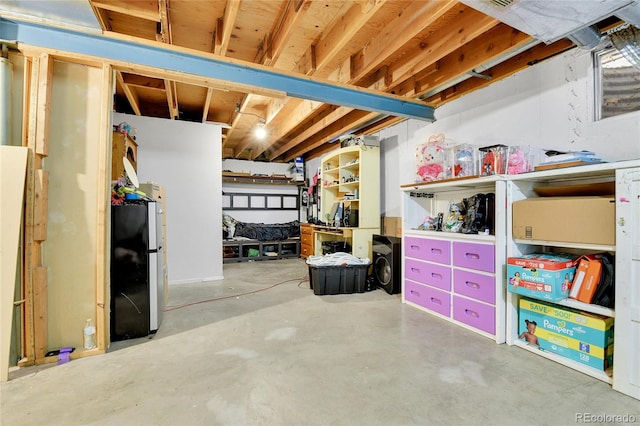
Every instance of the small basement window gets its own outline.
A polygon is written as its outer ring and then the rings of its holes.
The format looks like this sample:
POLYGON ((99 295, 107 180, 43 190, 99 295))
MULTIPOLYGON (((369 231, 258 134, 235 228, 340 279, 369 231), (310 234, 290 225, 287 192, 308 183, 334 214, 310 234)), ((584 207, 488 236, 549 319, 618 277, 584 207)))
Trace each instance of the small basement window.
POLYGON ((595 104, 596 121, 606 118, 640 110, 640 69, 633 66, 615 47, 609 46, 594 52, 595 88, 595 104))

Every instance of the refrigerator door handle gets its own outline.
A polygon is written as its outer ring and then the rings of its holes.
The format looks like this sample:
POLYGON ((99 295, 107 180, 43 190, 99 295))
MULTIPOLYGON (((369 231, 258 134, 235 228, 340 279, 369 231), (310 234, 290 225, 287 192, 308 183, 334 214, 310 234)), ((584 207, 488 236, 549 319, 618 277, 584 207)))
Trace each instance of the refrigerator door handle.
POLYGON ((157 203, 155 202, 151 201, 147 202, 148 208, 148 231, 149 251, 157 249, 158 242, 157 239, 157 213, 156 215, 157 203))

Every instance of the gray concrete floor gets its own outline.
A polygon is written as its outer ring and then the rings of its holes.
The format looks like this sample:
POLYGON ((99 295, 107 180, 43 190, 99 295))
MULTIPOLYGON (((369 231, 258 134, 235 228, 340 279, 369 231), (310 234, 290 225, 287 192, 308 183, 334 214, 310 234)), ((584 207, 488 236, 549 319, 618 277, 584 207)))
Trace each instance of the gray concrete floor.
POLYGON ((612 390, 609 385, 521 349, 500 344, 401 303, 400 295, 389 295, 382 290, 359 294, 315 296, 304 279, 308 272, 303 260, 295 259, 225 265, 224 281, 174 286, 170 287, 170 308, 154 338, 114 343, 107 354, 74 360, 66 364, 27 368, 12 372, 10 381, 1 384, 1 425, 479 425, 576 425, 578 415, 634 415, 636 423, 640 423, 640 402, 612 390))

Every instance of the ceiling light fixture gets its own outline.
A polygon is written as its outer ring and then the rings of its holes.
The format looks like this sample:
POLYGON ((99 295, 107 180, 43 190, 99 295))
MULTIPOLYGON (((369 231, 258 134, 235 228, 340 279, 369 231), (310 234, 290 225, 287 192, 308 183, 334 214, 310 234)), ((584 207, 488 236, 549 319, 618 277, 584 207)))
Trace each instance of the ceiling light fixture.
POLYGON ((267 133, 263 123, 259 123, 256 127, 254 133, 257 139, 262 140, 266 138, 267 133))
POLYGON ((261 116, 257 114, 249 112, 245 112, 241 111, 239 103, 236 103, 236 114, 250 115, 258 118, 259 122, 254 130, 254 134, 257 139, 262 140, 266 138, 267 132, 265 128, 266 120, 261 116))

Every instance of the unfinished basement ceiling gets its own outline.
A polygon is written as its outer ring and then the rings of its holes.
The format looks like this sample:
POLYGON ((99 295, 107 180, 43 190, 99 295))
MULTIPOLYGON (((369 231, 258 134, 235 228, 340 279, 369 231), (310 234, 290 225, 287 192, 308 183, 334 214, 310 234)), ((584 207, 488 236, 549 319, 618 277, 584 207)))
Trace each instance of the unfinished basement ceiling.
MULTIPOLYGON (((563 38, 546 43, 473 7, 455 0, 420 1, 402 0, 336 1, 272 0, 199 0, 88 0, 102 31, 200 51, 218 58, 243 61, 272 68, 280 72, 313 77, 333 84, 360 87, 421 101, 435 108, 575 46, 570 40, 563 38)), ((193 79, 171 80, 160 74, 122 68, 117 70, 116 111, 154 117, 224 124, 222 158, 232 158, 286 162, 298 156, 313 158, 335 148, 336 139, 348 133, 369 134, 401 121, 405 118, 315 101, 274 95, 273 91, 248 88, 242 85, 198 82, 193 79), (265 140, 258 140, 252 132, 263 122, 267 133, 265 140)), ((594 14, 584 18, 584 26, 594 23, 601 31, 620 22, 608 8, 605 12, 594 8, 594 14)), ((524 5, 528 0, 516 0, 508 3, 524 5)), ((28 1, 30 8, 46 2, 28 1)), ((589 0, 583 4, 600 5, 601 1, 589 0)), ((621 0, 626 5, 634 0, 621 0)), ((541 2, 545 4, 573 2, 541 2)))

